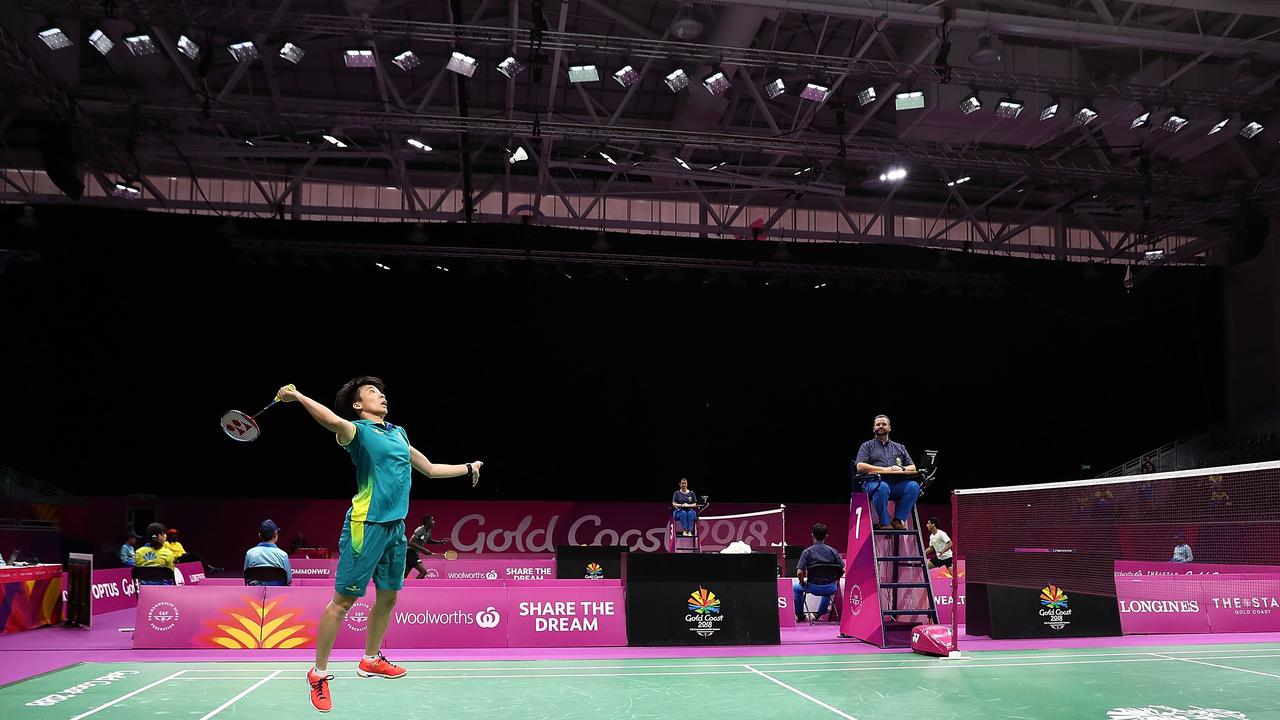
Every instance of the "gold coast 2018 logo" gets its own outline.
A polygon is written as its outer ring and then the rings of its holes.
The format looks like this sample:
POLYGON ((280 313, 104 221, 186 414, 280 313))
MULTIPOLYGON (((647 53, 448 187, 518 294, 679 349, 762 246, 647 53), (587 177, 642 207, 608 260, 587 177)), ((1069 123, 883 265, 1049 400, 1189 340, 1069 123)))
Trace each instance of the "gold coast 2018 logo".
POLYGON ((1067 618, 1073 613, 1068 606, 1068 597, 1066 593, 1055 585, 1051 584, 1041 590, 1039 615, 1046 620, 1042 623, 1058 631, 1071 623, 1067 618))
POLYGON ((725 616, 721 613, 721 601, 713 591, 700 587, 687 598, 687 607, 690 612, 685 617, 686 622, 690 625, 690 631, 696 633, 702 637, 710 637, 721 629, 720 625, 723 621, 725 616))
POLYGON ((586 566, 586 572, 584 576, 585 579, 604 579, 604 572, 602 567, 593 561, 586 566))

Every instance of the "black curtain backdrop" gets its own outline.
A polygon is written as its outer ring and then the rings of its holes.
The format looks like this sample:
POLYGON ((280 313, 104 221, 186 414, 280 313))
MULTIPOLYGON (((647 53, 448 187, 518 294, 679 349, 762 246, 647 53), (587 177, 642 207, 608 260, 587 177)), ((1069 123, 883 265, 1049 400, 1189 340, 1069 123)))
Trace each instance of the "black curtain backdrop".
MULTIPOLYGON (((0 223, 10 258, 0 279, 7 409, 0 420, 0 462, 75 493, 340 497, 352 492, 352 465, 330 436, 296 405, 278 405, 260 418, 264 435, 255 443, 235 444, 220 432, 217 419, 227 408, 255 412, 287 381, 327 405, 346 378, 376 374, 387 382, 392 421, 407 427, 412 443, 435 461, 487 463, 479 493, 459 481, 416 481, 414 497, 646 500, 669 494, 679 476, 718 500, 822 502, 847 499, 849 462, 879 412, 892 416, 895 438, 913 451, 940 449, 940 502, 949 487, 1076 479, 1084 462, 1096 472, 1221 417, 1223 389, 1220 276, 1212 269, 1165 269, 1126 293, 1120 266, 1089 273, 1081 265, 952 254, 956 283, 861 276, 854 278, 604 268, 570 264, 383 258, 391 271, 339 249, 319 255, 288 251, 280 238, 354 243, 407 236, 406 225, 239 223, 233 231, 216 218, 42 208, 40 229, 18 228, 10 212, 0 223)), ((934 268, 938 252, 862 245, 832 260, 876 270, 934 268)), ((460 230, 470 242, 591 244, 596 234, 506 227, 460 230)), ((610 238, 615 252, 626 243, 734 252, 752 243, 610 238)))

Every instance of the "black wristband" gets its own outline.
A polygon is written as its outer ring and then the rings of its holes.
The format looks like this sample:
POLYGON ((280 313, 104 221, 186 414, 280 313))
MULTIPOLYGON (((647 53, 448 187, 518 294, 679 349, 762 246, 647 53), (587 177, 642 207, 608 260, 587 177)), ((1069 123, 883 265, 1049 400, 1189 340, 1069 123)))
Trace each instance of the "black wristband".
POLYGON ((466 465, 467 471, 467 475, 468 479, 472 479, 474 476, 474 470, 472 464, 468 463, 466 465))

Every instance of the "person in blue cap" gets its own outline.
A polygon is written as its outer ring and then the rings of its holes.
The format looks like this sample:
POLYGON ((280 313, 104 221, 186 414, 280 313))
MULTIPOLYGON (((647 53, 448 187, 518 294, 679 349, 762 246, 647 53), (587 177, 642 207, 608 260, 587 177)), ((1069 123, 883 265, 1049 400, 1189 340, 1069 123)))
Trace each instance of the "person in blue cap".
POLYGON ((287 553, 277 546, 280 528, 273 520, 267 519, 260 524, 258 535, 260 542, 245 553, 244 570, 254 567, 275 567, 284 569, 289 580, 277 580, 249 581, 249 585, 276 586, 287 585, 291 583, 291 567, 287 553))
POLYGON ((136 547, 141 536, 130 529, 127 533, 126 538, 119 551, 119 559, 123 566, 132 568, 135 564, 136 547))

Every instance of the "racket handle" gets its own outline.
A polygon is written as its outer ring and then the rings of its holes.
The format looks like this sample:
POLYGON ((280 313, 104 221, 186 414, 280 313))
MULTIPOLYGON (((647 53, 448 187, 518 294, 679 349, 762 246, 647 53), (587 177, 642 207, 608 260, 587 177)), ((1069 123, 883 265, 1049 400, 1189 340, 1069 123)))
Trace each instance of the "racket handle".
MULTIPOLYGON (((277 395, 273 400, 273 401, 250 417, 255 418, 276 404, 282 401, 281 397, 277 395)), ((291 390, 296 390, 296 387, 292 384, 285 386, 291 390)))
MULTIPOLYGON (((291 383, 287 385, 286 384, 286 388, 290 390, 296 390, 296 386, 291 383)), ((274 399, 273 404, 282 400, 281 396, 277 395, 274 399)))

